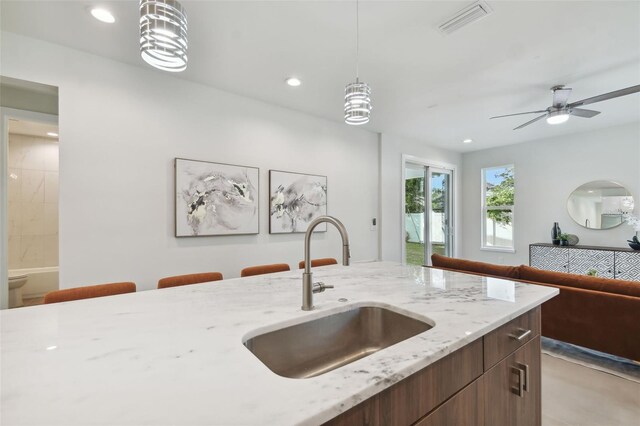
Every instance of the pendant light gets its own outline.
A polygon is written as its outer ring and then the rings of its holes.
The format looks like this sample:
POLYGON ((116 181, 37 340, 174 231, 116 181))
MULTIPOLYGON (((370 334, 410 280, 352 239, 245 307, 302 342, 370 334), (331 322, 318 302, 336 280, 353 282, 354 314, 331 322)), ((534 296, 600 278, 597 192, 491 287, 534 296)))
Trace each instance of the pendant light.
POLYGON ((187 66, 187 18, 184 8, 177 0, 140 0, 140 50, 142 59, 154 67, 165 71, 174 72, 184 71, 187 66))
POLYGON ((347 84, 345 88, 345 94, 344 115, 345 123, 351 125, 361 125, 369 122, 371 110, 371 90, 367 83, 359 81, 359 2, 356 0, 356 81, 352 83, 347 84))

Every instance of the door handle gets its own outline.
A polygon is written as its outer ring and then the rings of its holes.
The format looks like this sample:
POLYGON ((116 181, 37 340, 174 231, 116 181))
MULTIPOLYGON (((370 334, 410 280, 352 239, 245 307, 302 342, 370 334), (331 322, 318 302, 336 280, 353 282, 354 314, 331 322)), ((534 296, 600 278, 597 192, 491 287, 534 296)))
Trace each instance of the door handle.
POLYGON ((512 373, 516 374, 518 378, 518 382, 517 386, 511 387, 511 392, 518 396, 522 398, 524 396, 525 378, 525 372, 523 369, 516 367, 512 367, 511 369, 512 373))
POLYGON ((525 392, 528 392, 530 389, 530 380, 529 365, 520 363, 517 363, 518 368, 523 370, 524 372, 524 383, 522 387, 525 392))

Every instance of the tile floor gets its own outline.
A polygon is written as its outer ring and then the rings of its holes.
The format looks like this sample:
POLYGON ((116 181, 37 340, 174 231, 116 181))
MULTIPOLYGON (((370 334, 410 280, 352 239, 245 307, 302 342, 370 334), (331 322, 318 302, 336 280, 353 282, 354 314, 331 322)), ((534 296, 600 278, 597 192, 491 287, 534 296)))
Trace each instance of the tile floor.
POLYGON ((543 353, 542 358, 542 426, 640 426, 640 383, 624 379, 550 356, 543 353))

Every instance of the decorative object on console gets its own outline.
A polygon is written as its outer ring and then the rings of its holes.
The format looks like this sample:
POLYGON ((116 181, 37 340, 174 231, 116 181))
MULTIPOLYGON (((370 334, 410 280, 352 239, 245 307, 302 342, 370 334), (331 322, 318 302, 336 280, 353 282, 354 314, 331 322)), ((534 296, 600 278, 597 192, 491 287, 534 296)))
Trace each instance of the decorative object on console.
POLYGON ((592 181, 580 186, 571 193, 567 201, 567 210, 571 218, 578 224, 589 229, 607 229, 616 227, 622 224, 625 216, 633 211, 634 207, 634 199, 629 190, 619 183, 611 181, 592 181))
POLYGON ((570 246, 574 246, 578 244, 579 242, 579 237, 573 234, 567 234, 568 238, 568 245, 570 246))
POLYGON ((259 168, 177 158, 175 158, 175 189, 176 193, 175 204, 176 237, 226 235, 257 234, 259 230, 258 202, 259 168))
POLYGON ((592 268, 587 271, 586 275, 591 276, 598 276, 598 272, 597 270, 592 268))
POLYGON ((630 247, 635 250, 640 250, 640 241, 637 236, 633 236, 633 239, 631 240, 627 240, 629 244, 630 247))
POLYGON ((552 242, 555 246, 560 244, 560 240, 559 236, 562 234, 561 229, 558 222, 554 222, 554 225, 552 229, 552 242))
MULTIPOLYGON (((323 176, 270 170, 269 175, 270 207, 270 233, 304 233, 312 221, 316 218, 327 214, 327 177, 323 176)), ((318 226, 317 232, 326 232, 326 222, 318 226)))
POLYGON ((623 218, 624 222, 633 227, 636 232, 636 235, 632 237, 632 240, 627 240, 631 248, 635 250, 640 250, 640 241, 638 238, 638 232, 640 232, 640 218, 630 213, 624 213, 623 218))
POLYGON ((569 239, 568 235, 570 234, 562 233, 559 236, 559 240, 560 246, 568 246, 569 244, 569 239))

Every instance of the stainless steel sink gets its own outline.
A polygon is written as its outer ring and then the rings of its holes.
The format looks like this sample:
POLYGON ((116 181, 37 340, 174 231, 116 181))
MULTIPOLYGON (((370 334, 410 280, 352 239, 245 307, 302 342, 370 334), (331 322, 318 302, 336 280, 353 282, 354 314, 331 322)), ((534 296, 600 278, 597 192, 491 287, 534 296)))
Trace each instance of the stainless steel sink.
POLYGON ((258 335, 245 341, 244 345, 264 364, 272 371, 281 376, 292 378, 308 378, 320 375, 365 357, 430 329, 435 325, 402 314, 386 308, 373 306, 362 306, 295 325, 258 335))

